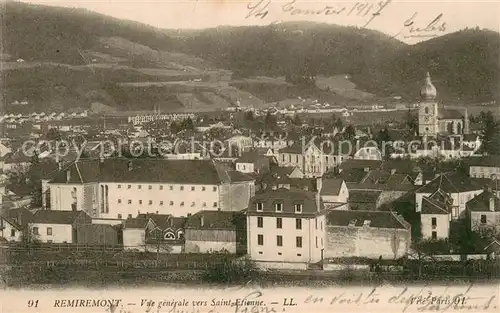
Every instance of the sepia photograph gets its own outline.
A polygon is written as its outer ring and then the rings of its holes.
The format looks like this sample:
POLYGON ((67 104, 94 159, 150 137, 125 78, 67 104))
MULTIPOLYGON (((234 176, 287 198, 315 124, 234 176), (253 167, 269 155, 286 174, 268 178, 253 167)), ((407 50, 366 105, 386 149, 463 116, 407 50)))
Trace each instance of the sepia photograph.
POLYGON ((376 313, 451 312, 499 312, 500 299, 500 1, 317 0, 0 0, 0 312, 17 313, 233 313, 372 312, 376 313))

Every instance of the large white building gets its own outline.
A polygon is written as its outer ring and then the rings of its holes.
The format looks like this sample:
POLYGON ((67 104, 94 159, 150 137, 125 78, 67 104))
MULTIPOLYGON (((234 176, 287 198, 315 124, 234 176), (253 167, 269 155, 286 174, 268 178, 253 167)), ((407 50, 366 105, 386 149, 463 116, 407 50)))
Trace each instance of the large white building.
POLYGON ((285 268, 306 269, 309 264, 313 264, 322 260, 325 242, 325 212, 322 201, 318 193, 296 189, 288 189, 283 188, 275 190, 269 189, 255 195, 250 204, 247 213, 247 245, 248 253, 252 259, 256 261, 259 266, 266 268, 285 268))
POLYGON ((82 210, 95 218, 114 218, 125 219, 130 216, 135 216, 139 213, 149 213, 170 214, 174 216, 186 216, 202 210, 211 210, 238 211, 246 208, 249 200, 255 192, 255 187, 253 178, 229 169, 222 165, 209 160, 181 160, 137 159, 133 160, 119 159, 102 160, 81 160, 73 163, 59 171, 47 185, 50 193, 50 209, 55 210, 82 210))

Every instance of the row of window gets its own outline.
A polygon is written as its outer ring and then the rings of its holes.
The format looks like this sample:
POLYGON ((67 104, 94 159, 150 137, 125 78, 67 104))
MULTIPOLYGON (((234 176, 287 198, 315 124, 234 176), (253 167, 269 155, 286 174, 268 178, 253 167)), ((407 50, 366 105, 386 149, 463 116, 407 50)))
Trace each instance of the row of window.
MULTIPOLYGON (((213 185, 212 189, 213 193, 217 191, 217 187, 213 185)), ((163 185, 159 185, 158 189, 160 190, 164 190, 164 186, 163 185)), ((191 186, 190 190, 192 191, 196 191, 196 187, 195 186, 191 186)), ((199 190, 204 191, 206 191, 206 186, 202 186, 199 190)), ((179 188, 180 191, 184 191, 184 187, 182 184, 179 188)), ((169 188, 169 190, 173 191, 174 190, 174 186, 170 185, 169 188)), ((152 185, 148 185, 148 190, 152 190, 153 188, 153 186, 152 185)), ((142 189, 142 185, 137 185, 137 189, 141 190, 142 189)), ((117 186, 118 189, 121 189, 123 185, 119 184, 117 186)), ((132 185, 127 185, 127 189, 131 189, 132 187, 132 185)))
MULTIPOLYGON (((315 156, 317 157, 307 155, 304 157, 308 160, 310 157, 311 159, 311 163, 313 163, 314 164, 316 159, 318 159, 318 163, 319 161, 320 156, 315 156)), ((328 155, 325 155, 325 162, 328 163, 331 161, 335 162, 337 161, 336 156, 332 156, 332 160, 331 158, 330 160, 328 155)), ((292 155, 290 154, 288 154, 288 163, 292 163, 292 155)), ((297 154, 295 154, 295 163, 299 163, 299 155, 297 154)), ((282 162, 286 162, 286 154, 282 154, 282 162)), ((300 162, 302 162, 302 155, 300 155, 300 162)))
MULTIPOLYGON (((298 218, 296 219, 295 220, 296 228, 297 230, 301 230, 302 228, 302 219, 298 218)), ((280 217, 276 218, 276 228, 278 229, 282 229, 282 218, 278 218, 280 217)), ((257 227, 259 228, 263 228, 263 217, 257 217, 257 227)), ((318 221, 319 220, 315 219, 315 229, 318 229, 318 221)), ((321 220, 320 225, 320 229, 322 232, 323 228, 323 223, 321 220)))
MULTIPOLYGON (((275 212, 279 213, 283 212, 283 203, 279 202, 277 202, 273 204, 275 212)), ((303 207, 303 205, 301 204, 296 204, 295 203, 294 208, 295 213, 302 213, 303 207)), ((262 212, 264 207, 264 205, 262 202, 258 202, 257 204, 256 202, 256 211, 258 212, 262 212)))
MULTIPOLYGON (((302 236, 296 236, 295 246, 298 248, 302 248, 303 246, 303 240, 302 236)), ((279 248, 283 246, 283 236, 281 235, 277 235, 276 238, 276 244, 279 248)), ((257 242, 259 246, 263 246, 264 244, 264 235, 258 233, 257 238, 257 242)), ((315 245, 317 249, 318 247, 318 237, 315 237, 315 245)), ((321 245, 323 245, 323 238, 321 238, 321 245)))
MULTIPOLYGON (((160 201, 157 203, 161 206, 165 205, 164 204, 164 201, 160 201)), ((191 207, 195 207, 196 205, 195 201, 191 202, 191 207)), ((153 205, 153 200, 149 200, 148 203, 148 205, 153 205)), ((174 206, 174 201, 169 201, 169 205, 172 206, 174 206)), ((217 207, 218 205, 218 203, 217 202, 213 202, 213 207, 217 207)), ((127 204, 132 204, 132 200, 130 198, 128 201, 127 199, 127 204)), ((181 206, 185 206, 185 202, 181 200, 180 205, 181 206)), ((207 207, 207 203, 203 201, 202 206, 203 207, 207 207)), ((122 204, 122 199, 118 199, 117 202, 118 204, 122 204)), ((143 200, 138 200, 138 204, 141 205, 143 204, 143 200)))
MULTIPOLYGON (((32 230, 33 235, 39 235, 39 231, 38 227, 33 227, 32 230)), ((46 231, 46 235, 51 236, 52 234, 52 227, 47 227, 46 231)))

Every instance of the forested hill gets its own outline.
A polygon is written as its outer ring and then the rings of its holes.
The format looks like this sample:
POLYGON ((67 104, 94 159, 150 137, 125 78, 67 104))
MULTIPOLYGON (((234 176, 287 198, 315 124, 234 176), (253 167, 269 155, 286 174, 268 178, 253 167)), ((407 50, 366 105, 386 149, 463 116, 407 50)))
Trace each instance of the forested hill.
POLYGON ((219 66, 230 69, 243 76, 262 75, 275 76, 297 71, 301 71, 307 74, 350 74, 353 80, 362 90, 381 95, 401 95, 412 98, 418 96, 418 91, 426 71, 430 71, 442 100, 463 102, 472 101, 489 101, 498 96, 499 86, 500 35, 493 31, 474 29, 467 29, 419 43, 415 45, 408 45, 380 32, 359 28, 306 23, 287 23, 262 27, 222 27, 205 30, 185 37, 181 49, 185 52, 212 61, 219 66))
MULTIPOLYGON (((136 22, 126 21, 84 10, 42 6, 8 1, 0 11, 3 24, 1 54, 6 102, 28 100, 31 106, 26 109, 38 111, 45 108, 66 110, 70 108, 86 106, 95 101, 119 109, 149 109, 159 102, 165 110, 182 109, 187 105, 177 95, 195 92, 184 86, 168 87, 151 86, 153 82, 191 79, 200 73, 222 69, 232 70, 235 78, 261 75, 265 76, 314 77, 318 75, 349 74, 358 88, 381 96, 398 95, 410 98, 416 97, 426 71, 430 71, 441 100, 454 102, 488 101, 498 97, 499 85, 500 37, 498 33, 476 29, 466 30, 429 40, 416 45, 407 45, 392 37, 376 31, 361 28, 302 22, 287 23, 258 27, 222 27, 197 31, 162 30, 136 22), (140 83, 139 87, 127 87, 122 83, 140 83), (17 59, 23 59, 25 63, 17 63, 17 59), (145 103, 150 106, 136 107, 145 103)), ((204 101, 214 108, 220 100, 204 101)), ((283 93, 282 98, 290 97, 290 93, 283 93)), ((197 90, 196 92, 213 92, 213 90, 197 90)), ((295 85, 287 88, 300 91, 295 85)), ((312 87, 311 96, 317 91, 312 87)))

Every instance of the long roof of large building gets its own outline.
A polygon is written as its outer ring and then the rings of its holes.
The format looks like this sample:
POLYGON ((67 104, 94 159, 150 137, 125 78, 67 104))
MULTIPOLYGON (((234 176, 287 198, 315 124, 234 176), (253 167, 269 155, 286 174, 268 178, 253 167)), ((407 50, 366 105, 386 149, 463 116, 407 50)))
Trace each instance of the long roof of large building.
POLYGON ((177 160, 155 159, 107 159, 102 162, 98 160, 81 160, 73 162, 54 175, 50 183, 60 183, 79 184, 93 182, 156 183, 177 183, 215 185, 215 184, 246 181, 254 180, 250 176, 236 172, 219 163, 209 160, 177 160))

